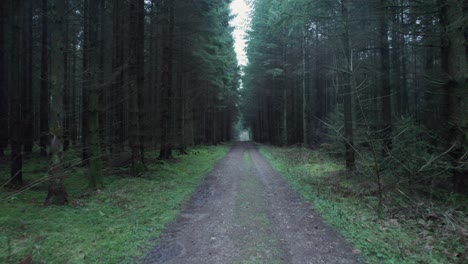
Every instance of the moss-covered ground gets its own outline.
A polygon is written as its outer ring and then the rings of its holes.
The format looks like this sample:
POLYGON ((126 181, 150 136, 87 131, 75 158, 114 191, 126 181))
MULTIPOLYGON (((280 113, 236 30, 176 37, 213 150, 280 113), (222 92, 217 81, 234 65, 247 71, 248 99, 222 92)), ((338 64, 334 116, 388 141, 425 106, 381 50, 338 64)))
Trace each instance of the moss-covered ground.
MULTIPOLYGON (((47 162, 38 158, 26 159, 24 165, 24 178, 27 183, 36 183, 32 188, 20 193, 4 188, 0 189, 0 263, 16 263, 28 256, 32 256, 34 263, 134 263, 150 248, 152 239, 158 237, 167 223, 175 219, 184 201, 194 192, 205 176, 213 167, 215 163, 225 155, 229 149, 230 145, 220 145, 212 147, 198 147, 190 149, 188 155, 176 156, 175 161, 148 164, 149 170, 140 178, 131 178, 124 170, 108 172, 104 179, 105 187, 100 190, 91 190, 87 189, 86 169, 78 166, 69 166, 66 171, 65 183, 69 196, 70 206, 60 206, 42 207, 47 193, 47 162)), ((8 180, 8 168, 4 165, 0 170, 0 179, 3 183, 8 180)), ((79 155, 70 151, 66 157, 68 165, 73 165, 79 155)), ((156 153, 147 153, 148 160, 156 161, 156 153)))
POLYGON ((321 150, 313 150, 296 147, 283 148, 267 146, 260 146, 261 152, 273 166, 277 170, 282 173, 292 187, 308 200, 319 214, 359 250, 363 260, 369 263, 468 263, 466 258, 467 248, 467 207, 468 201, 467 197, 446 193, 446 199, 437 201, 433 200, 429 201, 415 195, 409 195, 405 190, 401 190, 396 187, 388 190, 384 194, 384 214, 379 216, 377 212, 377 199, 374 191, 373 177, 365 173, 350 176, 344 173, 344 164, 321 150))

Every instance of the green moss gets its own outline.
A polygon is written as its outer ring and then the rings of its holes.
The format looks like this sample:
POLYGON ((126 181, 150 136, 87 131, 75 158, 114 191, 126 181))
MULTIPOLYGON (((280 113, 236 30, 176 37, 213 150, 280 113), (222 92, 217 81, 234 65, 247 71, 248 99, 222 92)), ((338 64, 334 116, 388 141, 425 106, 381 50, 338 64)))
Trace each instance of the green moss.
POLYGON ((344 169, 343 165, 317 150, 313 151, 296 148, 280 148, 265 146, 260 146, 260 152, 266 157, 276 170, 282 173, 292 187, 311 203, 321 216, 348 240, 360 251, 364 261, 370 263, 454 263, 463 251, 463 241, 453 233, 449 236, 435 236, 444 232, 444 227, 433 225, 423 227, 421 223, 430 224, 420 220, 404 220, 393 218, 389 215, 383 219, 378 218, 375 209, 378 200, 372 195, 360 195, 369 189, 368 178, 365 182, 363 176, 356 175, 353 179, 347 178, 345 174, 341 173, 344 169))
MULTIPOLYGON (((150 239, 158 236, 167 223, 175 219, 184 201, 196 188, 218 160, 227 153, 229 146, 222 145, 214 147, 198 147, 190 151, 190 155, 177 156, 177 161, 158 166, 150 166, 151 170, 142 178, 131 178, 127 176, 108 176, 104 178, 106 189, 95 191, 86 190, 87 182, 84 171, 80 168, 68 169, 65 183, 70 197, 70 206, 62 207, 41 207, 47 193, 47 182, 41 183, 28 191, 0 201, 0 263, 15 263, 31 253, 35 261, 46 263, 133 263, 150 247, 150 239)), ((47 168, 47 163, 43 161, 34 161, 35 165, 25 164, 25 180, 36 181, 47 175, 42 169, 47 168)), ((10 193, 2 191, 0 197, 7 197, 10 193)))

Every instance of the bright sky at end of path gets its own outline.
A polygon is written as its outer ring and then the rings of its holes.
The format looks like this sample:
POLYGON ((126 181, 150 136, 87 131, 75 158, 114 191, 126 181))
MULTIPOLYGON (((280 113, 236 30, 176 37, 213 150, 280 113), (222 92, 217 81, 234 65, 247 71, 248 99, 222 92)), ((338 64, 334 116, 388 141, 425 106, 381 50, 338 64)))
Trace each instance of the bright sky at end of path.
POLYGON ((232 15, 235 15, 235 17, 230 23, 234 28, 233 35, 235 42, 235 51, 237 55, 237 59, 240 66, 245 66, 248 62, 245 49, 246 47, 246 40, 247 32, 245 32, 249 29, 250 23, 250 18, 251 8, 246 0, 233 0, 231 4, 231 9, 232 15))

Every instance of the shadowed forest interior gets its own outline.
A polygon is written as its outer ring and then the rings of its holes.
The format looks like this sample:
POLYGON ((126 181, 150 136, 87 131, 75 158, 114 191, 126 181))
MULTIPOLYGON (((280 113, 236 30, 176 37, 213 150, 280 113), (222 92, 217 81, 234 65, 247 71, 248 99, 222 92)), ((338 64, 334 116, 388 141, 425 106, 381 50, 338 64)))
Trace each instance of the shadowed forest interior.
MULTIPOLYGON (((0 262, 13 263, 27 259, 58 263, 86 261, 98 263, 130 262, 148 249, 149 240, 163 231, 166 224, 174 220, 183 204, 203 180, 204 175, 224 156, 235 141, 253 141, 274 168, 285 175, 291 185, 318 209, 325 219, 359 250, 363 262, 414 263, 462 263, 468 259, 468 67, 468 3, 460 0, 245 0, 249 19, 242 25, 233 25, 232 0, 1 0, 0 6, 0 225, 0 262), (56 221, 69 218, 72 213, 85 214, 90 210, 89 220, 106 215, 122 216, 122 225, 136 223, 145 230, 154 228, 156 234, 130 238, 130 231, 121 233, 121 241, 136 240, 132 245, 112 245, 112 237, 102 236, 102 245, 117 249, 104 259, 86 240, 100 232, 92 231, 81 239, 79 253, 68 247, 61 255, 52 248, 65 242, 60 238, 44 239, 56 231, 56 221), (240 62, 233 33, 237 26, 246 29, 245 65, 240 62), (381 241, 371 241, 373 234, 363 234, 358 230, 367 224, 381 231, 381 241), (399 242, 417 240, 409 249, 395 247, 399 242), (343 219, 343 214, 362 211, 362 215, 343 219), (158 203, 158 214, 145 210, 158 203), (139 220, 125 218, 132 209, 139 220), (400 232, 387 231, 396 227, 400 232)), ((97 221, 96 227, 111 228, 112 222, 97 221)), ((76 235, 88 224, 77 222, 76 235)))

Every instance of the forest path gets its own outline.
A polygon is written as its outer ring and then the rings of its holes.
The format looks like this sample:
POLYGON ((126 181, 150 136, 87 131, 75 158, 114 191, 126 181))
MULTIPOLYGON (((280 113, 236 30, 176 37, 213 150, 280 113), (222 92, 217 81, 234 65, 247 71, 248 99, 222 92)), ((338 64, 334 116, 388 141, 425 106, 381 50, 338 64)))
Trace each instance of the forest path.
POLYGON ((268 163, 259 153, 254 144, 247 142, 240 142, 235 144, 225 158, 219 162, 187 204, 178 218, 165 232, 158 241, 158 245, 144 257, 143 263, 267 263, 358 263, 357 256, 352 253, 352 248, 322 220, 300 196, 290 188, 286 182, 268 163))

